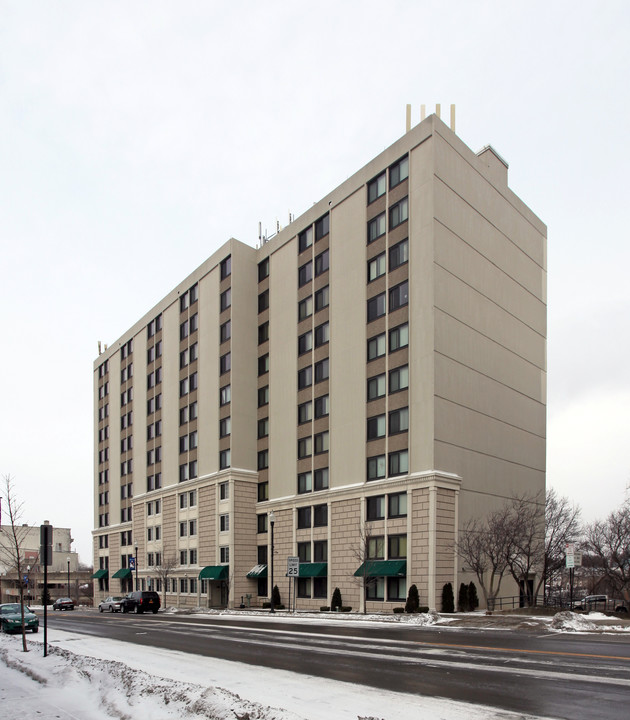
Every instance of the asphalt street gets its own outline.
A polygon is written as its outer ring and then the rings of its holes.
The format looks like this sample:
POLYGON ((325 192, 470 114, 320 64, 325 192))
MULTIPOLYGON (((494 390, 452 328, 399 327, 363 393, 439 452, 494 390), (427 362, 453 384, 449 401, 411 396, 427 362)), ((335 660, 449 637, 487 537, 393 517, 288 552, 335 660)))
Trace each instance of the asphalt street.
MULTIPOLYGON (((471 629, 437 625, 422 627, 400 623, 379 625, 355 623, 301 622, 298 616, 289 620, 265 616, 152 614, 140 615, 101 614, 92 610, 49 615, 50 627, 162 648, 281 669, 402 692, 420 694, 494 706, 501 709, 570 720, 592 720, 627 717, 630 695, 630 634, 587 634, 551 632, 535 625, 530 629, 471 629)), ((150 669, 150 653, 146 660, 150 669)))

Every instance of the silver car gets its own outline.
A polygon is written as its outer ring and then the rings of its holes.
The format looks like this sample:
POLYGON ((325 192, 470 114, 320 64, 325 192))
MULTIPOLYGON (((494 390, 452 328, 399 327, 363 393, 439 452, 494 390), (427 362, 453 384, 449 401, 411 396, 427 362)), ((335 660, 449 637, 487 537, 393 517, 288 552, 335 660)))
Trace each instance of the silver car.
POLYGON ((100 603, 98 607, 100 612, 106 612, 104 611, 115 612, 121 612, 122 607, 121 604, 124 598, 121 596, 110 596, 100 603))

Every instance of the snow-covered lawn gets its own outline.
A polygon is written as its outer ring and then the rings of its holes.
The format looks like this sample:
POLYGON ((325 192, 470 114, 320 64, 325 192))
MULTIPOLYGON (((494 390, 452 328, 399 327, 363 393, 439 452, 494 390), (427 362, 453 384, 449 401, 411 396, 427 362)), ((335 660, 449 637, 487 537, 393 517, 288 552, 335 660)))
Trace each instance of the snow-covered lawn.
MULTIPOLYGON (((29 652, 23 653, 21 637, 0 635, 0 697, 2 716, 16 720, 112 720, 228 720, 416 720, 420 719, 455 720, 524 719, 523 715, 436 698, 381 691, 357 685, 188 654, 55 630, 48 630, 49 655, 43 658, 42 634, 27 636, 29 652)), ((562 613, 553 618, 535 619, 559 630, 587 631, 597 628, 599 618, 588 619, 571 613, 562 613)), ((442 623, 442 618, 436 615, 408 619, 417 624, 442 623)), ((334 622, 382 622, 383 618, 355 617, 351 620, 330 620, 334 622)), ((278 622, 291 622, 292 618, 279 616, 278 622)), ((308 617, 299 616, 300 622, 308 621, 308 617)))

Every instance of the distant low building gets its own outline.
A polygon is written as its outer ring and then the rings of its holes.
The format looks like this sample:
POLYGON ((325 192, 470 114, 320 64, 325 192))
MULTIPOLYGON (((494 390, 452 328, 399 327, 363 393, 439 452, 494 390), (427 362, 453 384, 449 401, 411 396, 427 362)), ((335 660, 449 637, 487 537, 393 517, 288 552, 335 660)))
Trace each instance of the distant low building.
MULTIPOLYGON (((27 603, 41 604, 44 579, 44 567, 40 560, 40 527, 24 525, 17 528, 22 562, 22 576, 18 577, 12 541, 12 527, 3 524, 0 528, 0 602, 13 602, 19 599, 19 588, 21 583, 26 585, 24 592, 27 603)), ((91 597, 91 570, 80 570, 78 554, 70 548, 73 542, 70 529, 53 527, 53 563, 48 568, 47 582, 50 596, 52 600, 62 596, 71 596, 78 604, 80 595, 91 597), (80 586, 90 585, 90 593, 80 586)))

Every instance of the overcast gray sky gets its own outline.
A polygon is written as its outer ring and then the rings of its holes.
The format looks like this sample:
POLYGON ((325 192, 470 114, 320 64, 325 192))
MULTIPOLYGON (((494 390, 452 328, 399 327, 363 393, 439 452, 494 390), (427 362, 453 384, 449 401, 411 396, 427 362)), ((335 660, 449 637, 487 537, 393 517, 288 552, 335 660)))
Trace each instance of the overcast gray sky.
POLYGON ((259 222, 270 231, 306 209, 404 133, 406 103, 411 103, 415 125, 423 102, 430 113, 439 102, 447 122, 450 103, 457 104, 457 133, 475 151, 490 143, 509 163, 509 185, 548 224, 548 484, 580 505, 587 520, 603 517, 622 502, 630 476, 630 318, 630 240, 627 222, 629 174, 630 3, 625 0, 598 2, 364 0, 187 2, 0 0, 0 474, 12 474, 25 505, 24 522, 71 527, 82 561, 91 561, 93 442, 92 366, 99 341, 111 343, 231 236, 254 246, 259 222))

